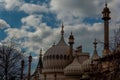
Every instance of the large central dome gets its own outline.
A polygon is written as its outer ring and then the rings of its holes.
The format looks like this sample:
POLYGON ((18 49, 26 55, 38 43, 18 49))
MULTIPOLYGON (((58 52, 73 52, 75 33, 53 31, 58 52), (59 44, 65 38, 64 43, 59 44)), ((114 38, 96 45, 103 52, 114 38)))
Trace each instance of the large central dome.
POLYGON ((44 55, 43 60, 43 73, 58 72, 63 72, 63 70, 69 63, 70 65, 71 59, 70 61, 69 47, 69 46, 65 43, 63 35, 64 33, 63 27, 64 27, 62 24, 61 38, 61 39, 57 45, 53 45, 52 47, 48 49, 44 55))

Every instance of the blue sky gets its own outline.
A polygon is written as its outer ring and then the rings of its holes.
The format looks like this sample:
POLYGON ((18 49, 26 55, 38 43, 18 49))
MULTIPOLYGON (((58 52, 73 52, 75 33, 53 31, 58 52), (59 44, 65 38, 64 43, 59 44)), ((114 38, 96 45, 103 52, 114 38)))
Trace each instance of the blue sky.
MULTIPOLYGON (((21 48, 26 50, 26 56, 28 56, 30 52, 32 52, 33 60, 34 58, 33 66, 36 65, 40 49, 43 49, 43 55, 47 49, 51 47, 54 42, 56 43, 59 41, 60 37, 61 24, 63 23, 65 27, 65 35, 66 44, 68 41, 68 36, 69 36, 71 31, 72 31, 75 38, 75 42, 74 47, 75 48, 80 45, 83 45, 83 51, 88 52, 92 55, 93 49, 93 44, 94 38, 96 38, 101 41, 103 40, 103 22, 101 19, 102 15, 101 13, 104 7, 105 0, 91 0, 93 1, 87 0, 0 0, 0 42, 8 40, 13 37, 15 37, 20 44, 24 46, 21 48)), ((110 22, 110 35, 112 35, 112 30, 114 30, 118 25, 119 27, 120 17, 120 10, 119 12, 120 6, 120 1, 118 0, 107 0, 108 6, 110 8, 111 12, 111 16, 112 20, 110 22)), ((98 47, 99 54, 102 54, 101 47, 101 43, 98 47)))

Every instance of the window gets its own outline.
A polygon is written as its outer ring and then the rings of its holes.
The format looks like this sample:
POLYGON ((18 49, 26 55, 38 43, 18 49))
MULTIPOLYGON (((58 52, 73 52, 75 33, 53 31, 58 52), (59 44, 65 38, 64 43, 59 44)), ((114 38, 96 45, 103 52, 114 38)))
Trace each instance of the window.
POLYGON ((53 55, 53 59, 55 59, 55 55, 53 55))
POLYGON ((63 57, 64 56, 60 55, 60 59, 63 59, 63 57))
POLYGON ((64 55, 64 60, 66 60, 66 55, 64 55))
POLYGON ((56 59, 59 59, 59 55, 56 55, 56 59))
POLYGON ((67 57, 68 61, 69 59, 69 54, 67 57))

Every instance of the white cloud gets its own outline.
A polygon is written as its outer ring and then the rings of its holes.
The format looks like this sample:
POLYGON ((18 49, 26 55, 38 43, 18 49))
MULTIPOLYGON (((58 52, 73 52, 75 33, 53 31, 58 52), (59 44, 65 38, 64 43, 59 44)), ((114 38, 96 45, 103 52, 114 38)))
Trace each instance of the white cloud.
POLYGON ((6 0, 4 1, 5 5, 5 8, 8 10, 20 9, 18 8, 25 2, 22 0, 6 0))
POLYGON ((36 26, 40 25, 41 21, 42 15, 29 15, 29 16, 22 18, 21 21, 23 24, 23 25, 32 26, 36 26))
POLYGON ((48 12, 49 10, 46 4, 42 4, 42 5, 30 3, 26 3, 25 0, 4 0, 0 2, 0 6, 1 4, 2 8, 5 8, 7 10, 14 10, 23 11, 28 14, 38 13, 43 12, 48 12))
POLYGON ((74 21, 75 16, 79 21, 80 18, 80 20, 86 17, 89 17, 94 15, 94 16, 98 14, 97 12, 97 14, 95 13, 99 10, 96 10, 100 8, 96 6, 99 6, 101 2, 101 1, 92 0, 94 1, 86 0, 82 0, 84 1, 79 0, 73 1, 75 0, 51 0, 50 6, 51 4, 51 10, 55 11, 57 14, 58 19, 60 19, 64 21, 70 21, 70 22, 74 21))
POLYGON ((23 46, 29 48, 29 52, 32 51, 38 53, 40 52, 38 52, 40 48, 45 48, 46 51, 46 47, 50 47, 47 45, 49 45, 54 42, 52 42, 53 38, 54 40, 56 39, 52 37, 48 38, 49 36, 54 35, 52 31, 53 31, 51 27, 50 29, 50 26, 47 26, 46 23, 42 23, 41 20, 41 16, 39 15, 28 15, 30 16, 21 19, 21 21, 23 24, 24 25, 20 28, 22 29, 10 28, 6 30, 5 30, 8 36, 6 39, 8 39, 14 36, 18 39, 20 39, 20 40, 24 38, 27 39, 24 41, 27 41, 23 44, 25 45, 23 46), (31 25, 35 30, 36 31, 28 31, 28 29, 31 29, 31 25), (46 42, 47 41, 49 42, 46 42))
POLYGON ((9 28, 10 26, 7 22, 1 19, 0 20, 0 28, 9 28))
POLYGON ((111 14, 111 18, 112 22, 114 22, 116 24, 120 24, 120 9, 119 11, 120 7, 120 0, 112 0, 108 5, 110 8, 111 14))
MULTIPOLYGON (((99 19, 97 18, 101 18, 102 14, 101 13, 104 7, 105 1, 106 0, 91 0, 93 1, 87 0, 74 0, 76 1, 72 0, 51 0, 50 5, 51 5, 50 9, 54 12, 56 13, 57 17, 57 19, 62 20, 62 21, 68 23, 66 24, 71 24, 71 23, 73 24, 80 23, 87 17, 92 18, 96 19, 95 18, 99 19)), ((117 19, 113 21, 117 22, 115 21, 120 21, 120 19, 119 15, 120 11, 119 12, 120 5, 119 7, 120 1, 118 0, 109 0, 108 2, 108 6, 110 9, 112 13, 111 12, 112 19, 117 19)))
POLYGON ((20 11, 21 10, 29 14, 40 12, 46 12, 47 13, 49 11, 46 5, 40 5, 27 3, 25 3, 20 7, 20 11))

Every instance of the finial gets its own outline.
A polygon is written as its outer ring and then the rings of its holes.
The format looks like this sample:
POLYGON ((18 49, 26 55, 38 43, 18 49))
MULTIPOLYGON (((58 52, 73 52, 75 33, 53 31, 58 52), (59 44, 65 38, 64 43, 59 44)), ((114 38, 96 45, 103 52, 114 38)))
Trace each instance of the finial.
POLYGON ((55 42, 54 41, 53 46, 55 46, 55 42))
POLYGON ((78 55, 77 55, 79 51, 77 50, 75 50, 75 53, 74 57, 77 58, 78 58, 78 55))
POLYGON ((107 7, 107 3, 105 3, 105 7, 107 7))
POLYGON ((52 44, 55 45, 55 42, 52 44))
POLYGON ((93 42, 95 50, 96 50, 97 44, 97 42, 96 37, 94 41, 95 42, 93 42))
POLYGON ((105 0, 105 7, 107 7, 107 0, 105 0))
POLYGON ((71 30, 71 34, 72 36, 72 32, 71 30))
POLYGON ((62 23, 62 27, 60 28, 62 28, 61 33, 63 36, 64 32, 64 25, 62 23))
POLYGON ((28 56, 31 56, 31 52, 30 55, 28 56))
POLYGON ((32 61, 32 57, 30 52, 29 58, 29 62, 31 62, 32 61))

